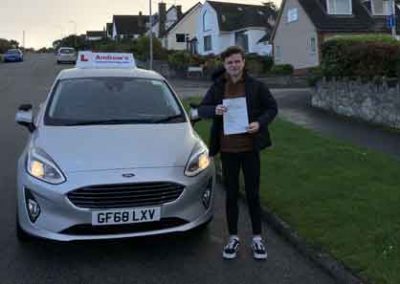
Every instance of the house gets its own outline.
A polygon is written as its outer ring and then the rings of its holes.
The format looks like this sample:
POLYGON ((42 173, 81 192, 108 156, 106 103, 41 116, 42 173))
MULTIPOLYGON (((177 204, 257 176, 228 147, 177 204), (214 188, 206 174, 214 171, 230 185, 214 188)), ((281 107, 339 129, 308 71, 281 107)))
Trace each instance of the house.
POLYGON ((197 49, 200 55, 219 54, 231 45, 239 45, 248 53, 268 54, 271 50, 269 43, 269 37, 272 32, 276 17, 276 12, 268 6, 253 5, 230 3, 210 1, 206 1, 203 5, 198 20, 196 36, 198 40, 197 49))
POLYGON ((104 39, 106 34, 105 35, 105 31, 87 31, 86 34, 86 40, 89 41, 98 41, 104 39))
POLYGON ((109 39, 111 39, 113 34, 113 23, 106 23, 105 30, 106 34, 106 38, 109 39))
POLYGON ((171 50, 189 50, 193 53, 197 53, 197 45, 195 44, 197 21, 200 14, 202 7, 202 3, 198 2, 182 15, 180 19, 173 24, 165 31, 164 35, 161 39, 162 44, 164 48, 171 50))
POLYGON ((182 9, 181 5, 176 5, 178 6, 172 5, 167 11, 166 8, 166 3, 160 2, 158 5, 158 13, 156 13, 153 17, 152 33, 158 38, 160 38, 164 36, 166 30, 168 29, 182 17, 182 9))
POLYGON ((149 22, 149 16, 144 16, 140 11, 139 15, 113 15, 112 40, 129 39, 135 39, 142 35, 146 33, 149 22))
MULTIPOLYGON (((387 25, 387 17, 390 13, 389 1, 379 0, 283 0, 275 28, 272 34, 273 48, 273 53, 275 64, 291 64, 297 73, 304 73, 309 68, 320 65, 321 55, 321 47, 322 43, 333 36, 342 35, 373 33, 389 33, 391 32, 387 25)), ((399 16, 399 10, 396 6, 396 12, 398 18, 399 16)), ((400 26, 397 21, 397 30, 400 26)))

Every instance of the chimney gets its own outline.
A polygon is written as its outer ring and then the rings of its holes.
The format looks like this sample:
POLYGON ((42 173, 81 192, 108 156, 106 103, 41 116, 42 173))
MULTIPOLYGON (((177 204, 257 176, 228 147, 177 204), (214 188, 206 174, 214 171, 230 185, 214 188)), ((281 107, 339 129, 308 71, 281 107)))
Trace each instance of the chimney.
POLYGON ((144 27, 143 18, 142 12, 140 10, 138 18, 138 27, 140 28, 144 27))
POLYGON ((160 2, 159 5, 159 37, 161 37, 163 36, 165 32, 166 16, 166 3, 164 3, 160 2))
POLYGON ((177 18, 179 21, 182 17, 182 6, 181 5, 177 5, 176 7, 177 11, 177 18))

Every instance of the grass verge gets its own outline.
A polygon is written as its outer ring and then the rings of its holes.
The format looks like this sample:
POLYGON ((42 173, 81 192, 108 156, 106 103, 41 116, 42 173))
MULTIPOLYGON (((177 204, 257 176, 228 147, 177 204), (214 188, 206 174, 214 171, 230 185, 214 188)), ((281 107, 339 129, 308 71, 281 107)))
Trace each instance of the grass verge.
MULTIPOLYGON (((400 162, 382 154, 322 136, 278 118, 270 127, 274 146, 262 152, 261 195, 262 204, 277 214, 310 243, 327 251, 360 275, 374 283, 400 283, 400 162)), ((196 124, 196 131, 208 142, 210 121, 202 121, 196 124)), ((198 102, 199 98, 192 98, 185 101, 185 106, 190 102, 198 102)))

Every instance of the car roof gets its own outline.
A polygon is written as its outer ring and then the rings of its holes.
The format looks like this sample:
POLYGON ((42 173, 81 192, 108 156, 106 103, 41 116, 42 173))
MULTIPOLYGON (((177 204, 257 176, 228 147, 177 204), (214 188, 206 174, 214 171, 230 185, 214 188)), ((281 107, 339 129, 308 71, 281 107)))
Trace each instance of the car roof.
POLYGON ((75 48, 71 47, 60 47, 59 50, 64 49, 70 49, 75 50, 75 48))
POLYGON ((71 69, 66 69, 61 71, 58 76, 58 79, 62 80, 65 79, 87 78, 98 77, 123 77, 140 78, 149 79, 164 80, 164 77, 156 72, 148 70, 137 68, 73 68, 71 69))

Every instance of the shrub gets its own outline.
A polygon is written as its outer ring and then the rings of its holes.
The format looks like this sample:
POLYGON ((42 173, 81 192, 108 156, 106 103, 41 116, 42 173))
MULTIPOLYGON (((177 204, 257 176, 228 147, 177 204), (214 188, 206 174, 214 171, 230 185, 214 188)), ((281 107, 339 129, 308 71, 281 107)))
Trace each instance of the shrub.
POLYGON ((272 74, 279 75, 292 75, 294 70, 293 66, 289 64, 284 64, 280 65, 276 65, 272 66, 271 71, 272 74))
POLYGON ((177 51, 173 53, 168 55, 168 62, 171 68, 172 68, 178 71, 185 71, 190 64, 191 62, 191 56, 188 52, 184 51, 177 51))
POLYGON ((336 37, 326 42, 322 46, 322 59, 321 66, 323 74, 328 77, 362 77, 371 78, 375 76, 382 76, 393 77, 400 73, 400 44, 389 36, 383 35, 368 35, 364 36, 358 36, 336 37))
POLYGON ((321 68, 319 67, 309 68, 308 78, 307 79, 309 86, 315 86, 317 82, 323 78, 323 73, 321 68))

